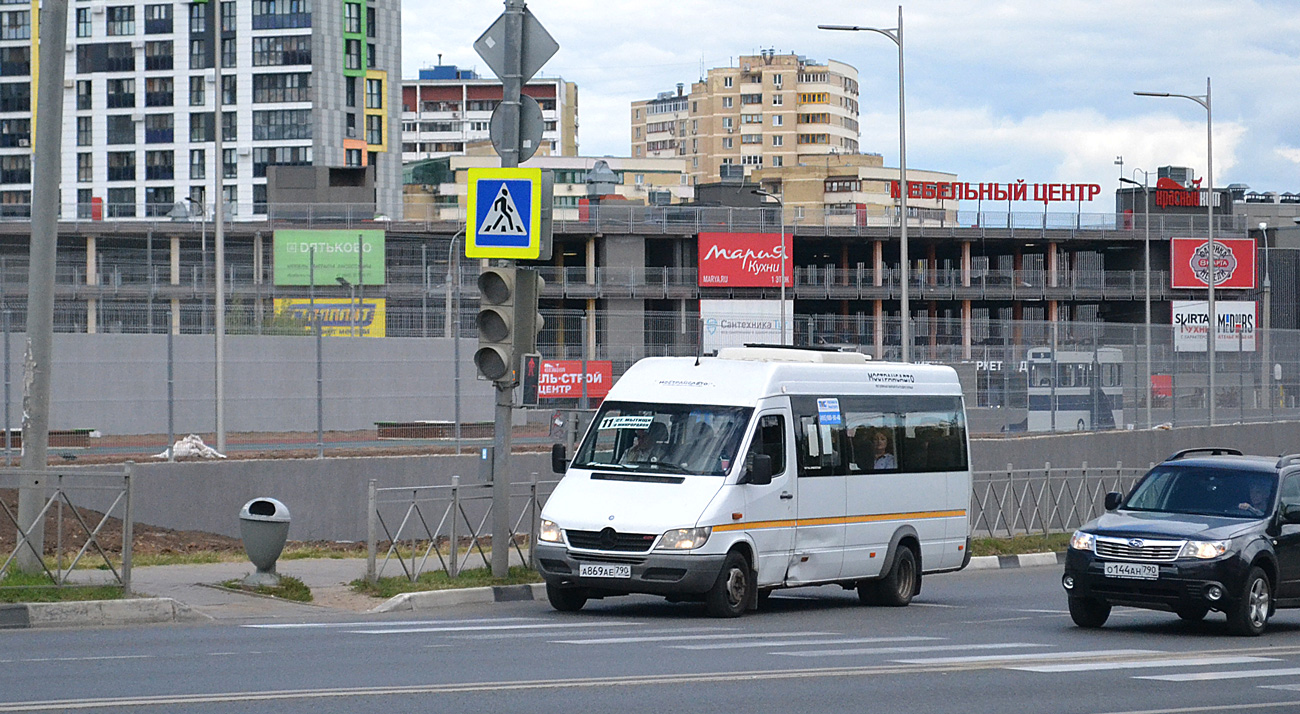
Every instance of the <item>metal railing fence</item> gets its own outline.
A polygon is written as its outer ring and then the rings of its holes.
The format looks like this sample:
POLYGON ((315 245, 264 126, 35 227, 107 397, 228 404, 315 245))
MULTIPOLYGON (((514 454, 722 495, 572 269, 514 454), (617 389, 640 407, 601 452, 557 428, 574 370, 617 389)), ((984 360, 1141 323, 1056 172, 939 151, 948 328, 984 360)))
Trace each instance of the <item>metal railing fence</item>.
MULTIPOLYGON (((17 489, 25 477, 39 476, 46 485, 45 501, 33 520, 34 525, 24 531, 19 525, 17 513, 0 500, 0 529, 13 531, 16 545, 0 565, 0 580, 4 579, 24 551, 33 555, 51 582, 48 586, 7 586, 3 587, 47 587, 58 588, 85 585, 85 582, 71 582, 69 578, 88 555, 112 575, 111 583, 122 588, 125 596, 130 596, 133 547, 133 464, 129 462, 119 471, 54 471, 36 472, 13 469, 0 470, 0 488, 17 489), (112 500, 97 522, 88 521, 73 496, 93 492, 105 494, 112 500), (32 529, 51 519, 55 529, 55 543, 44 542, 46 553, 39 552, 31 539, 32 529), (120 526, 120 568, 111 558, 112 544, 101 542, 105 528, 115 518, 120 526), (72 532, 77 536, 73 542, 64 542, 64 522, 76 523, 72 532), (53 568, 45 561, 52 544, 53 568)), ((96 585, 105 584, 97 579, 96 585)))
POLYGON ((970 534, 977 537, 1007 537, 1026 534, 1043 534, 1071 532, 1103 512, 1103 499, 1106 493, 1112 491, 1127 493, 1147 469, 1124 467, 1121 462, 1112 467, 1090 467, 1086 461, 1080 467, 1068 468, 1053 467, 1049 461, 1040 469, 1014 468, 1010 463, 1005 471, 974 472, 970 516, 970 534))

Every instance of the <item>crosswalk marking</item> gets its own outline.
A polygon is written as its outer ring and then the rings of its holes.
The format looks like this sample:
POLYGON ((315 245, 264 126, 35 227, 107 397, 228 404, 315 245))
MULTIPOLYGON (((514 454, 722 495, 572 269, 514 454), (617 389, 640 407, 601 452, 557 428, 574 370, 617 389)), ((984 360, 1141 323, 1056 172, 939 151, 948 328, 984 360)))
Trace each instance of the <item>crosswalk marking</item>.
MULTIPOLYGON (((885 647, 871 648, 857 648, 830 650, 782 652, 771 653, 778 655, 800 657, 814 657, 917 652, 1004 649, 1014 649, 1030 647, 1046 647, 1047 645, 1015 642, 1011 643, 961 644, 885 647)), ((998 656, 989 659, 1000 659, 998 656)), ((1032 655, 1041 657, 1045 655, 1032 655)))
MULTIPOLYGON (((1140 679, 1177 682, 1192 681, 1206 681, 1235 679, 1276 677, 1300 675, 1300 668, 1264 670, 1255 669, 1249 670, 1205 672, 1138 676, 1133 678, 1140 679)), ((1300 689, 1300 685, 1279 685, 1274 688, 1291 689, 1300 689)))
POLYGON ((719 634, 699 635, 632 636, 628 637, 614 637, 576 640, 556 640, 551 642, 558 644, 589 645, 598 644, 618 644, 652 642, 702 640, 725 638, 731 638, 740 639, 774 637, 832 636, 837 633, 819 632, 794 632, 788 633, 719 634))
POLYGON ((792 641, 770 640, 684 645, 671 645, 670 648, 689 650, 707 650, 753 648, 775 646, 799 646, 826 645, 857 644, 884 642, 930 641, 944 639, 936 637, 909 636, 907 637, 886 637, 852 638, 829 640, 796 640, 792 641))
POLYGON ((892 661, 905 664, 950 664, 1029 660, 1041 659, 1092 658, 1156 654, 1166 654, 1162 651, 1135 649, 1076 651, 1002 655, 946 657, 892 660, 892 661))
POLYGON ((1277 659, 1246 656, 1214 656, 1210 657, 1180 657, 1164 659, 1107 661, 1103 662, 1084 662, 1040 665, 1014 666, 1007 669, 1043 673, 1056 673, 1124 669, 1173 667, 1210 666, 1238 664, 1246 664, 1275 661, 1277 659))

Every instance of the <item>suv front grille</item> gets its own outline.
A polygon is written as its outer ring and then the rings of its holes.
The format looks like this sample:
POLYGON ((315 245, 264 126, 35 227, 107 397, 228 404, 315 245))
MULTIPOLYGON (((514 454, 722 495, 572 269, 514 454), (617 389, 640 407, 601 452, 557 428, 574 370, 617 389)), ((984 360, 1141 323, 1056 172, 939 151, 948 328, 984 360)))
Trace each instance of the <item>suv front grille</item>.
POLYGON ((570 546, 577 548, 595 550, 630 552, 644 552, 648 551, 658 535, 652 534, 620 533, 609 527, 601 531, 565 530, 570 546))
POLYGON ((1151 562, 1156 561, 1174 561, 1187 541, 1154 540, 1141 538, 1118 538, 1097 536, 1095 544, 1095 554, 1105 558, 1120 560, 1151 562))

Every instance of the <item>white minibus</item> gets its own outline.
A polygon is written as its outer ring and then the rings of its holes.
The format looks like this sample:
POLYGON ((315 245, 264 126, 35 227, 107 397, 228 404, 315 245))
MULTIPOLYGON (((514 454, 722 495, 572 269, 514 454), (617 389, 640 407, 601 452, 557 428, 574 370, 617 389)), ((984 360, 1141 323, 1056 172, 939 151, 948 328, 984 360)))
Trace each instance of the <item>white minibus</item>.
POLYGON ((920 591, 922 574, 961 570, 969 561, 968 511, 971 495, 969 449, 961 388, 954 369, 938 366, 872 362, 859 353, 773 347, 723 348, 716 357, 643 359, 632 366, 611 389, 569 462, 562 444, 552 448, 553 468, 564 476, 542 510, 535 557, 553 608, 576 611, 590 599, 632 593, 660 594, 673 601, 704 601, 711 616, 733 617, 755 608, 776 588, 831 584, 856 589, 863 603, 905 605, 920 591))

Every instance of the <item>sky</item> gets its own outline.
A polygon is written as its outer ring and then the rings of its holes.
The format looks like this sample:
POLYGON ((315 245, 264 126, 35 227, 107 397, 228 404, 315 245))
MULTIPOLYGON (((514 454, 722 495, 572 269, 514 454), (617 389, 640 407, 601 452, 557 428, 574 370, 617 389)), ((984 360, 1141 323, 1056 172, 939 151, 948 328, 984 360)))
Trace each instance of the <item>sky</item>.
MULTIPOLYGON (((1204 96, 1209 77, 1213 115, 1213 169, 1215 186, 1243 183, 1255 191, 1300 192, 1300 7, 1292 0, 909 0, 903 3, 908 168, 952 172, 963 182, 1096 183, 1103 193, 1082 211, 1111 212, 1123 158, 1123 175, 1137 180, 1165 165, 1192 167, 1198 178, 1206 172, 1206 110, 1188 99, 1137 97, 1134 90, 1204 96)), ((618 0, 530 0, 528 7, 561 47, 539 74, 575 82, 579 89, 580 153, 585 156, 629 155, 629 104, 698 80, 703 69, 736 64, 737 58, 767 49, 848 63, 860 72, 861 151, 882 154, 887 166, 898 167, 898 49, 888 38, 873 33, 818 31, 818 23, 894 28, 900 3, 871 0, 684 0, 661 2, 618 0)), ((505 8, 501 0, 403 0, 403 78, 441 61, 492 76, 471 45, 505 8)), ((1051 210, 1077 210, 1074 205, 1053 204, 1051 210)))

